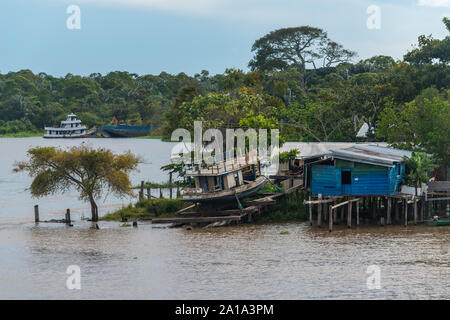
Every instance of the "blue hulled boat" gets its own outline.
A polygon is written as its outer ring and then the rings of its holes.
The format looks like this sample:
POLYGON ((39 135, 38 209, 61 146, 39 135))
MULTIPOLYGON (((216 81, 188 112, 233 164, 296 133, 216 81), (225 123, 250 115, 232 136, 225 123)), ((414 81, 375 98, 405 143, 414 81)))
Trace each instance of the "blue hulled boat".
POLYGON ((113 137, 134 137, 145 136, 149 134, 151 129, 150 126, 139 126, 121 125, 118 125, 114 126, 104 126, 103 129, 106 133, 113 137))

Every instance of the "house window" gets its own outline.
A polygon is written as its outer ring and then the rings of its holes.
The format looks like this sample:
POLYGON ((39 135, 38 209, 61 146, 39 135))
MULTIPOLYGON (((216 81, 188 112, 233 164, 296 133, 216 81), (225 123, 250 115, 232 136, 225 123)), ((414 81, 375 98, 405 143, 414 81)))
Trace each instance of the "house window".
POLYGON ((343 185, 347 185, 351 184, 351 171, 342 171, 341 176, 341 184, 343 185))

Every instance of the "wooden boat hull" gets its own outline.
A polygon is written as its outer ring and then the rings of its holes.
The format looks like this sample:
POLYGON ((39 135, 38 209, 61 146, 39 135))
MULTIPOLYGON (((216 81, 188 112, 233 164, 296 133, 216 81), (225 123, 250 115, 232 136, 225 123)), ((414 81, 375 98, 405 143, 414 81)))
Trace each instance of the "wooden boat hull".
POLYGON ((72 139, 79 138, 83 138, 86 136, 83 134, 78 134, 74 135, 59 135, 61 136, 53 135, 44 135, 43 138, 48 139, 72 139))
POLYGON ((104 126, 103 129, 106 133, 113 137, 134 137, 145 136, 149 134, 150 132, 150 128, 149 126, 145 126, 141 127, 135 126, 120 125, 116 126, 104 126))
POLYGON ((450 224, 450 218, 441 218, 437 220, 433 220, 427 221, 427 225, 430 226, 449 226, 450 224))
POLYGON ((208 203, 215 202, 235 201, 236 197, 240 198, 244 198, 250 196, 263 189, 265 185, 267 180, 262 176, 257 178, 254 182, 246 185, 244 185, 228 190, 216 192, 210 192, 194 194, 185 194, 181 195, 181 200, 189 202, 204 202, 208 203))

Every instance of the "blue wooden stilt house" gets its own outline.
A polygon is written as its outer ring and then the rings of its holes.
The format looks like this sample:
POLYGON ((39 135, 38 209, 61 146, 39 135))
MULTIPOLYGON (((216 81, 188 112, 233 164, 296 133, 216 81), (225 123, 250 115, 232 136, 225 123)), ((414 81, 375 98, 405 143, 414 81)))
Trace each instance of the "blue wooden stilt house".
POLYGON ((321 194, 331 196, 354 196, 393 195, 398 193, 404 176, 405 171, 404 156, 411 157, 411 152, 403 150, 377 146, 378 145, 356 145, 349 148, 333 150, 330 153, 316 156, 305 159, 304 168, 305 166, 305 187, 310 190, 313 195, 321 194))

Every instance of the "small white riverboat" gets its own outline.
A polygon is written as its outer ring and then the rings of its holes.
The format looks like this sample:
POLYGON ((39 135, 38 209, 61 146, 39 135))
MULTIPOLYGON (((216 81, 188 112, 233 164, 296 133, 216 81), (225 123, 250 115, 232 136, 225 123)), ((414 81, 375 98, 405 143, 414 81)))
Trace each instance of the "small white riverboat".
POLYGON ((60 127, 45 127, 45 131, 44 138, 78 138, 82 137, 86 135, 86 126, 81 125, 81 120, 77 119, 75 114, 69 114, 65 120, 61 121, 60 127))

